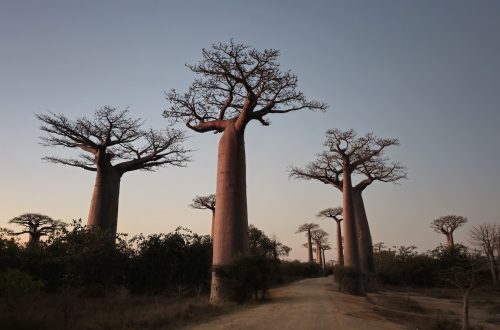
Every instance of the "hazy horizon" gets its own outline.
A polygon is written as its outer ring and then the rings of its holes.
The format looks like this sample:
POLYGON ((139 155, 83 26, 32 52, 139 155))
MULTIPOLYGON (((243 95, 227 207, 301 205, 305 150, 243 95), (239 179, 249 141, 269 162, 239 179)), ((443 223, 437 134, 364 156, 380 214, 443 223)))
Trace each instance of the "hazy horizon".
MULTIPOLYGON (((274 233, 285 244, 293 248, 289 258, 307 260, 303 234, 294 234, 301 223, 315 222, 328 232, 334 246, 335 222, 317 219, 315 215, 323 208, 341 206, 341 193, 325 184, 287 179, 289 166, 304 166, 321 151, 325 131, 330 128, 354 129, 360 134, 372 132, 381 137, 397 137, 402 145, 389 149, 388 156, 408 167, 408 178, 399 185, 375 183, 365 191, 364 197, 374 242, 385 242, 386 246, 415 245, 423 252, 445 242, 445 237, 430 229, 430 221, 443 215, 454 214, 468 217, 469 223, 456 231, 455 241, 468 244, 468 232, 472 225, 500 222, 500 147, 500 3, 493 1, 377 1, 314 1, 284 4, 278 1, 255 1, 250 4, 196 1, 139 3, 132 1, 88 1, 84 3, 63 1, 21 1, 0 3, 0 40, 2 47, 0 66, 0 146, 2 150, 0 227, 15 228, 6 222, 25 212, 39 212, 67 222, 77 218, 86 220, 94 182, 94 173, 75 168, 42 162, 42 156, 75 154, 61 148, 45 148, 39 145, 39 123, 33 114, 51 111, 72 117, 90 116, 101 106, 130 107, 131 116, 144 118, 147 126, 162 128, 168 125, 161 112, 169 106, 163 93, 173 88, 184 92, 195 77, 183 64, 200 61, 202 48, 232 39, 259 49, 274 48, 281 51, 280 66, 298 75, 300 88, 309 99, 326 102, 331 107, 324 113, 306 111, 270 116, 270 128, 253 122, 246 130, 247 181, 249 222, 270 236, 274 233)), ((190 138, 185 145, 193 150, 191 163, 185 168, 165 167, 154 173, 136 172, 124 174, 121 183, 118 231, 132 234, 170 232, 180 225, 201 234, 210 234, 210 212, 188 208, 193 196, 214 193, 215 185, 218 135, 186 130, 190 138)), ((333 259, 336 250, 329 250, 326 259, 333 259)))

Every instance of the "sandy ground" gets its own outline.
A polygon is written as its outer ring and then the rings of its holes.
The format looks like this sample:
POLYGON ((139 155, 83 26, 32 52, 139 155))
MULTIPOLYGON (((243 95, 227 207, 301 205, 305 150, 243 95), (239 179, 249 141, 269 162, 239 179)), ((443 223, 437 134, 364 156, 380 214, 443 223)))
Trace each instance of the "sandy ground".
POLYGON ((360 329, 365 330, 388 329, 405 329, 403 326, 384 319, 373 312, 371 304, 364 297, 355 297, 344 294, 338 293, 331 277, 302 280, 283 287, 271 290, 271 298, 268 302, 257 304, 230 314, 223 315, 203 324, 192 325, 184 329, 257 329, 261 330, 266 329, 308 329, 360 329))

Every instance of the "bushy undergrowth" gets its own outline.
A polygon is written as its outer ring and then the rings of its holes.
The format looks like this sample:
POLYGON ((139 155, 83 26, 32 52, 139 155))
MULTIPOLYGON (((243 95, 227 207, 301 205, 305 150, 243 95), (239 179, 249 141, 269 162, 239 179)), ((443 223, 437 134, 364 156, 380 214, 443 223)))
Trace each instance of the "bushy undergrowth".
POLYGON ((486 260, 481 260, 482 256, 472 255, 465 246, 456 244, 454 248, 441 245, 434 249, 425 253, 418 253, 415 246, 406 247, 402 246, 394 250, 382 250, 374 253, 374 257, 377 273, 377 279, 380 284, 404 286, 427 287, 446 286, 450 286, 448 279, 450 274, 456 273, 457 267, 473 262, 476 264, 483 264, 484 266, 477 269, 476 275, 478 279, 487 281, 488 276, 486 264, 486 260))

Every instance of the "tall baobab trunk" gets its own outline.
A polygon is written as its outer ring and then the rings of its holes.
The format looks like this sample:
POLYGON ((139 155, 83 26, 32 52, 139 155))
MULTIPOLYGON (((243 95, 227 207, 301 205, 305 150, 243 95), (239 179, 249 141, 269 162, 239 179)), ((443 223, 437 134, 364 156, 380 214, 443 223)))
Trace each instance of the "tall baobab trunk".
POLYGON ((318 263, 320 266, 321 268, 323 265, 322 258, 321 247, 319 243, 320 242, 316 242, 316 259, 318 263))
POLYGON ((337 227, 337 233, 336 231, 337 237, 337 260, 339 265, 342 266, 344 265, 344 256, 343 249, 342 236, 341 223, 340 221, 336 221, 337 227))
POLYGON ((344 163, 343 168, 343 202, 344 242, 345 246, 344 253, 344 266, 350 268, 354 277, 346 280, 349 284, 344 285, 344 290, 353 294, 364 294, 365 292, 364 286, 361 280, 361 274, 359 252, 357 241, 357 232, 354 211, 351 175, 348 168, 348 164, 344 163))
POLYGON ((233 124, 229 124, 225 129, 219 142, 216 195, 217 206, 215 212, 213 240, 213 265, 210 302, 215 303, 221 303, 230 299, 231 292, 226 279, 217 274, 216 267, 230 264, 236 254, 240 253, 247 254, 249 249, 248 234, 247 204, 246 191, 246 173, 244 139, 243 131, 237 131, 233 124))
POLYGON ((353 188, 352 192, 357 234, 357 238, 360 260, 360 269, 364 276, 366 282, 365 284, 367 291, 376 291, 375 265, 374 261, 373 246, 369 225, 362 195, 362 190, 353 188))
POLYGON ((326 263, 325 254, 325 250, 322 249, 322 264, 324 269, 326 269, 326 263))
POLYGON ((311 231, 309 228, 307 232, 308 236, 308 253, 309 263, 313 262, 313 257, 312 244, 311 231))
POLYGON ((108 160, 105 164, 98 165, 97 173, 92 198, 87 223, 88 227, 95 228, 108 231, 110 234, 115 235, 117 231, 118 208, 121 174, 113 167, 108 160))
POLYGON ((447 240, 447 244, 449 247, 450 248, 454 248, 454 243, 453 232, 449 232, 446 234, 447 240))
POLYGON ((346 267, 351 267, 359 270, 360 268, 359 253, 356 236, 356 226, 355 222, 352 192, 352 186, 350 174, 344 169, 343 196, 343 218, 344 226, 343 230, 344 234, 344 243, 345 247, 344 252, 344 263, 346 267))

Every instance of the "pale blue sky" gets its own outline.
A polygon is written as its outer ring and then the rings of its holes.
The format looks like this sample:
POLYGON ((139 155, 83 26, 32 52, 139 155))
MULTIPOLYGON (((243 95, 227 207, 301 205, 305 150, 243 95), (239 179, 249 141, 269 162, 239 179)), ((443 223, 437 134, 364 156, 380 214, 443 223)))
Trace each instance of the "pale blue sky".
MULTIPOLYGON (((457 214, 469 217, 471 223, 457 233, 457 241, 464 241, 471 224, 500 221, 500 16, 500 1, 98 1, 0 1, 0 147, 2 151, 0 178, 0 226, 21 213, 35 211, 68 221, 74 218, 86 218, 93 184, 93 173, 45 163, 39 159, 45 155, 65 153, 60 149, 45 149, 38 144, 39 129, 34 113, 49 111, 65 113, 70 117, 89 115, 101 105, 130 106, 132 114, 145 118, 149 125, 159 128, 167 125, 161 113, 168 105, 162 93, 172 88, 184 90, 194 77, 183 65, 200 60, 201 48, 232 38, 260 49, 275 48, 282 52, 281 65, 299 75, 300 87, 309 98, 327 102, 331 108, 325 113, 302 112, 272 117, 270 127, 251 124, 246 135, 249 215, 250 222, 293 247, 292 257, 305 258, 301 236, 293 233, 300 223, 316 221, 315 215, 320 209, 341 205, 341 196, 337 191, 319 183, 288 181, 287 168, 291 165, 303 165, 320 151, 326 129, 335 127, 399 138, 402 145, 389 154, 409 167, 409 179, 399 186, 377 184, 366 190, 365 200, 375 242, 384 241, 387 245, 414 244, 424 250, 432 248, 445 239, 428 228, 430 221, 442 215, 457 214)), ((120 232, 139 233, 167 232, 182 224, 200 233, 209 233, 210 214, 187 208, 193 195, 212 193, 214 186, 218 135, 191 133, 187 146, 196 150, 188 168, 165 168, 155 173, 131 172, 123 177, 118 228, 120 232)), ((317 220, 325 229, 334 235, 334 224, 317 220)))

